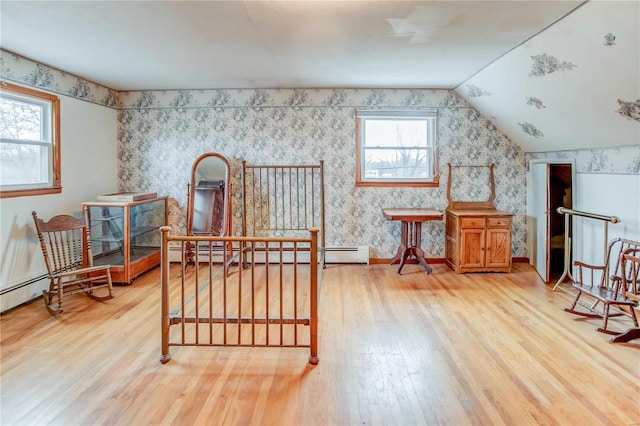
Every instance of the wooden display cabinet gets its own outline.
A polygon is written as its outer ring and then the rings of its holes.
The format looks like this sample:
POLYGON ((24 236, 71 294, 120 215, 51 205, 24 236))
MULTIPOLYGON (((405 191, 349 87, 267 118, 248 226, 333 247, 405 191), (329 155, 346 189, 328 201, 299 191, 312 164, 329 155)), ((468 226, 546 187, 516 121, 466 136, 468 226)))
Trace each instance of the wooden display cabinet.
POLYGON ((456 273, 473 272, 510 272, 512 263, 511 248, 511 240, 512 214, 499 210, 459 210, 447 209, 446 214, 446 262, 456 273))
POLYGON ((167 196, 130 202, 108 201, 83 202, 83 210, 87 215, 89 223, 94 265, 111 265, 112 280, 118 283, 131 284, 136 277, 154 267, 160 264, 160 254, 161 236, 159 228, 167 224, 168 217, 167 208, 167 196))

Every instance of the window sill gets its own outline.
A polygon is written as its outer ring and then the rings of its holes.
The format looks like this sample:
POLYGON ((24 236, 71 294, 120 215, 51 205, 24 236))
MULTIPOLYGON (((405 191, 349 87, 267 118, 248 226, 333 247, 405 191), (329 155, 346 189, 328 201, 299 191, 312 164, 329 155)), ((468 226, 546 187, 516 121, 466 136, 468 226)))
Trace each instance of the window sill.
POLYGON ((397 181, 389 182, 391 181, 379 182, 363 182, 359 181, 361 182, 356 182, 356 187, 439 187, 439 181, 429 182, 407 182, 397 181))
POLYGON ((4 191, 0 191, 0 199, 27 196, 35 196, 53 194, 61 193, 63 188, 59 186, 57 187, 43 188, 39 188, 19 190, 4 191))

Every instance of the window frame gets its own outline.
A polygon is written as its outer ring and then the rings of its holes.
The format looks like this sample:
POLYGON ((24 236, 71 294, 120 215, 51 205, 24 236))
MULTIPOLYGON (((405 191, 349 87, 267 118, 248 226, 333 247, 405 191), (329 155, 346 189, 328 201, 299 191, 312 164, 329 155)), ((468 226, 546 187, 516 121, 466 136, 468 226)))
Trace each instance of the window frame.
POLYGON ((439 187, 439 173, 437 143, 437 137, 438 115, 436 110, 367 110, 365 111, 357 111, 356 116, 356 187, 439 187), (429 180, 387 179, 378 180, 363 177, 365 168, 364 159, 364 150, 366 146, 365 135, 365 120, 388 120, 392 119, 401 120, 430 120, 433 124, 427 126, 427 145, 431 137, 431 152, 433 157, 432 166, 433 177, 429 180))
POLYGON ((0 198, 8 198, 26 196, 32 196, 61 193, 62 192, 61 177, 60 133, 60 99, 55 95, 38 90, 2 81, 0 81, 0 91, 24 97, 32 98, 37 102, 51 103, 50 131, 51 133, 51 156, 50 160, 51 174, 50 182, 42 185, 24 185, 24 188, 20 188, 19 185, 11 185, 12 189, 5 189, 0 184, 0 198))

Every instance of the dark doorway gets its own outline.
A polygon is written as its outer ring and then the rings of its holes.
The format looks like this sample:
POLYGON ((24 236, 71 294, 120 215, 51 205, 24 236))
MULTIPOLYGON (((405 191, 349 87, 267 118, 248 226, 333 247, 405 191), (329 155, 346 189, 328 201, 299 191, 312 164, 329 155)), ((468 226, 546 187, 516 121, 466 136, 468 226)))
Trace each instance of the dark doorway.
POLYGON ((557 207, 572 208, 572 164, 549 164, 549 186, 548 190, 550 218, 548 239, 550 251, 549 256, 549 263, 550 282, 555 282, 560 276, 564 270, 565 232, 569 232, 569 238, 571 229, 565 230, 564 215, 557 213, 557 207))

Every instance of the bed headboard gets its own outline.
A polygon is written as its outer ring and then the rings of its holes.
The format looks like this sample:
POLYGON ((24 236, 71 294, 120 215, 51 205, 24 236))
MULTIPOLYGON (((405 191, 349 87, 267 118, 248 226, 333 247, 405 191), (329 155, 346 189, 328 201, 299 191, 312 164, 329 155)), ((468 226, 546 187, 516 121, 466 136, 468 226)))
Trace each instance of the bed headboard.
POLYGON ((322 160, 316 165, 252 165, 242 162, 243 236, 274 237, 307 236, 309 228, 319 228, 319 247, 326 247, 325 232, 324 164, 322 160))

